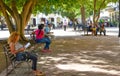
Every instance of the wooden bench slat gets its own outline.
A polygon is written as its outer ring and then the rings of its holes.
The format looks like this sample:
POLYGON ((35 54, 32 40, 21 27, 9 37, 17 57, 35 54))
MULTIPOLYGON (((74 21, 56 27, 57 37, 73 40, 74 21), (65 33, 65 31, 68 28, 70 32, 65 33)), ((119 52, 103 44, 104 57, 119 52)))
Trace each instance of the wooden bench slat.
MULTIPOLYGON (((6 45, 3 45, 4 52, 6 59, 6 64, 7 70, 6 71, 7 73, 5 74, 9 74, 9 70, 8 72, 9 66, 8 68, 9 60, 11 65, 12 65, 12 69, 10 69, 16 71, 14 70, 15 68, 19 63, 17 63, 15 62, 20 62, 20 63, 23 62, 27 62, 28 66, 30 67, 29 63, 28 65, 29 61, 28 63, 29 60, 27 59, 24 61, 16 61, 16 55, 15 55, 11 53, 9 44, 4 44, 6 45)), ((17 76, 17 73, 16 74, 17 76)))

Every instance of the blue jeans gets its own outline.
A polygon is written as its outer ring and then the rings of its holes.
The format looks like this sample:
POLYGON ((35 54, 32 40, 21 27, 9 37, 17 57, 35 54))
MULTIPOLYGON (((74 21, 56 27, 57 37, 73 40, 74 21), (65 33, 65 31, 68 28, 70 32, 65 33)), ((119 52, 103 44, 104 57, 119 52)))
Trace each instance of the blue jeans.
POLYGON ((37 56, 34 54, 27 52, 20 52, 16 54, 16 61, 25 61, 27 59, 31 59, 32 61, 32 69, 35 70, 36 70, 37 66, 37 56))
POLYGON ((46 43, 44 47, 44 49, 49 49, 49 47, 51 43, 51 41, 49 37, 45 37, 41 39, 36 39, 36 42, 39 43, 46 43))

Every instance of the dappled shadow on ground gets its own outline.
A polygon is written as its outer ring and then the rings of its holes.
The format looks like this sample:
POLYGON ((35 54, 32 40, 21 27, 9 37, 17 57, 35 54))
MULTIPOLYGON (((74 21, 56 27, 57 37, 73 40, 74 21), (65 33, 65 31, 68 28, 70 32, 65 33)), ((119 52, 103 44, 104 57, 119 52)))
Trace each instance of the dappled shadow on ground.
MULTIPOLYGON (((120 50, 119 52, 120 46, 119 40, 117 37, 99 36, 100 37, 92 36, 82 36, 80 37, 74 37, 68 38, 70 37, 60 38, 56 38, 56 39, 52 41, 51 47, 52 51, 51 53, 43 53, 39 51, 38 56, 38 68, 44 72, 45 72, 46 76, 120 76, 120 50)), ((29 74, 30 72, 29 76, 32 76, 33 76, 30 71, 29 74)), ((24 74, 23 76, 28 76, 24 74)), ((22 76, 22 75, 23 74, 19 75, 22 76)), ((13 76, 12 74, 11 76, 13 76)))
POLYGON ((40 69, 46 73, 47 75, 45 76, 120 76, 120 52, 119 50, 120 46, 117 40, 112 40, 111 42, 111 38, 102 37, 100 38, 90 38, 86 39, 85 37, 83 38, 76 38, 68 39, 70 38, 63 39, 59 39, 53 43, 55 43, 58 45, 53 45, 56 47, 53 47, 58 49, 54 49, 52 53, 47 55, 47 54, 45 55, 41 54, 40 57, 38 64, 40 69), (81 46, 83 47, 80 47, 81 46), (86 47, 88 48, 85 48, 86 47))
POLYGON ((65 53, 67 54, 57 54, 57 55, 53 57, 54 56, 41 57, 40 61, 38 63, 44 72, 45 70, 48 75, 46 76, 96 76, 94 75, 101 76, 119 76, 120 74, 120 67, 119 63, 117 62, 119 62, 120 62, 116 57, 118 57, 120 53, 116 55, 113 53, 104 52, 100 53, 102 52, 100 51, 95 52, 89 51, 85 52, 82 52, 69 54, 65 53), (114 60, 112 60, 106 57, 114 58, 112 59, 114 60), (116 56, 111 56, 114 55, 116 56), (117 63, 118 63, 118 64, 115 64, 117 63))

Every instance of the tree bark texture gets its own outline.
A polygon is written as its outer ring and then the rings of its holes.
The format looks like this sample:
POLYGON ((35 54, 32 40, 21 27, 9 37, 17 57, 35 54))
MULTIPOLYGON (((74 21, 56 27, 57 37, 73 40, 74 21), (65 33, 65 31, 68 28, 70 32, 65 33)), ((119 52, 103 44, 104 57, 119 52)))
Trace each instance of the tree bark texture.
POLYGON ((85 18, 85 9, 83 4, 80 9, 81 11, 82 24, 85 26, 86 23, 85 18))

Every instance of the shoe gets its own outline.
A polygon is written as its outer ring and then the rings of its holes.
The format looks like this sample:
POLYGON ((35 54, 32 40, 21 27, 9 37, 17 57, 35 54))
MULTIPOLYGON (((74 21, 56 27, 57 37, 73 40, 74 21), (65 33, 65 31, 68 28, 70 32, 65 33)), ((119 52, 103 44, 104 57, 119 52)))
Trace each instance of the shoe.
POLYGON ((47 49, 42 50, 43 53, 48 53, 52 51, 48 49, 47 49))
POLYGON ((47 53, 47 50, 43 49, 45 50, 42 50, 43 53, 47 53))
POLYGON ((37 70, 38 71, 33 71, 34 75, 37 76, 44 76, 46 75, 42 72, 37 70))
POLYGON ((52 52, 49 48, 47 51, 48 52, 52 52))

